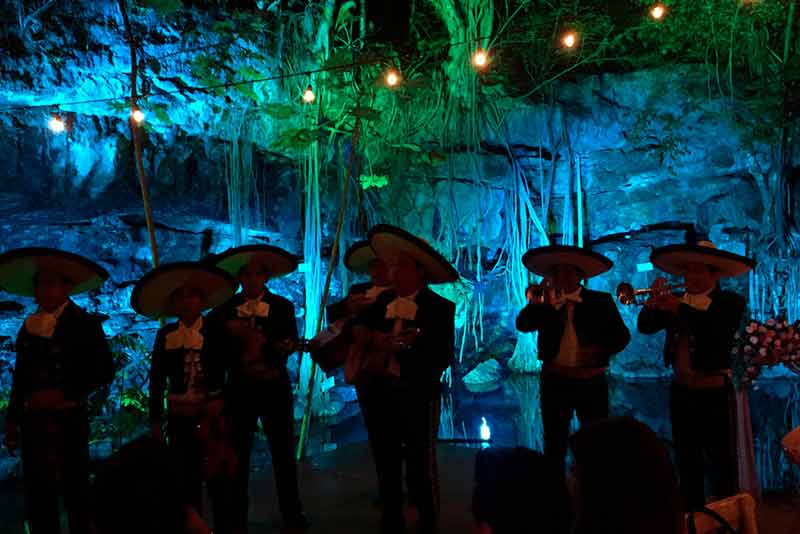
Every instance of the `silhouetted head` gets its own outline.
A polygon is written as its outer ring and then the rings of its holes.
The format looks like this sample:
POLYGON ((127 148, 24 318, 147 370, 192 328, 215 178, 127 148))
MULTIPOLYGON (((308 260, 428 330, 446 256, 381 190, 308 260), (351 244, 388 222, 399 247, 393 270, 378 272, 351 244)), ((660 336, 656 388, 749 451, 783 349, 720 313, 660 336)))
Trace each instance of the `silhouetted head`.
POLYGON ((53 312, 66 303, 73 288, 73 283, 64 274, 46 270, 39 270, 34 277, 34 295, 36 303, 44 310, 48 312, 53 312))
POLYGON ((553 284, 556 289, 567 293, 571 293, 575 291, 580 287, 584 274, 578 267, 568 264, 561 264, 553 268, 552 273, 552 277, 553 284))
POLYGON ((175 314, 182 323, 187 326, 191 326, 200 316, 204 305, 205 297, 203 290, 197 287, 185 286, 174 291, 170 296, 171 304, 175 314))
POLYGON ((391 280, 388 265, 381 259, 377 258, 370 263, 368 269, 371 282, 374 286, 385 287, 391 285, 391 280))
POLYGON ((650 534, 679 534, 683 532, 684 518, 680 493, 675 470, 665 446, 649 427, 631 418, 613 418, 589 424, 570 437, 570 446, 574 456, 572 493, 577 522, 576 534, 639 534, 643 532, 650 534))
POLYGON ((568 534, 571 528, 570 500, 565 481, 565 477, 559 466, 548 460, 541 454, 526 448, 492 448, 481 450, 476 457, 475 472, 475 485, 472 510, 477 534, 568 534))
POLYGON ((257 298, 263 293, 266 283, 269 278, 269 273, 265 265, 261 262, 253 259, 240 269, 238 274, 238 278, 242 288, 242 291, 246 298, 251 299, 257 298))

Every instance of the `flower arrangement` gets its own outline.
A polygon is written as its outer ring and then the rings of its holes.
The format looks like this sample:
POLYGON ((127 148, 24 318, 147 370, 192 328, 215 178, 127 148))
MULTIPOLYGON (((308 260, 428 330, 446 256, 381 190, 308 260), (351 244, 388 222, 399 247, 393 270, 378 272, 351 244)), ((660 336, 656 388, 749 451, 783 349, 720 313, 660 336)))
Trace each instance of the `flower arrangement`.
POLYGON ((770 367, 775 365, 782 364, 793 372, 800 374, 800 320, 793 324, 783 319, 773 318, 764 322, 750 321, 745 327, 743 332, 738 332, 735 336, 735 342, 732 351, 734 359, 734 372, 740 384, 748 384, 755 380, 761 373, 764 367, 770 367))

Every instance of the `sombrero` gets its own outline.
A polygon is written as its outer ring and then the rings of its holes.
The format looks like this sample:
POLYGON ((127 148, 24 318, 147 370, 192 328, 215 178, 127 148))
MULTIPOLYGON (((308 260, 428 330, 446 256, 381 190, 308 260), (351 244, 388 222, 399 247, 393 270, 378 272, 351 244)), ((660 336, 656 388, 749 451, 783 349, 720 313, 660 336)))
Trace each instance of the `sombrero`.
POLYGON ((346 252, 344 256, 343 263, 348 270, 358 273, 368 273, 370 264, 378 258, 371 247, 369 241, 360 241, 353 244, 346 252))
POLYGON ((109 276, 108 272, 103 268, 89 259, 76 254, 57 249, 42 247, 26 247, 7 251, 0 255, 0 289, 13 294, 24 296, 34 296, 34 277, 38 272, 43 271, 53 272, 62 275, 70 281, 73 286, 71 292, 72 296, 99 288, 109 276))
POLYGON ((613 267, 613 262, 601 254, 575 246, 559 245, 551 245, 528 250, 523 256, 522 260, 525 267, 530 271, 541 276, 551 276, 555 267, 562 265, 570 265, 581 270, 585 278, 591 278, 607 272, 613 267))
POLYGON ((426 273, 427 281, 432 284, 454 282, 459 278, 458 272, 442 255, 423 240, 399 228, 384 224, 379 224, 372 228, 368 235, 370 245, 378 256, 395 252, 409 256, 422 266, 426 273))
POLYGON ((733 253, 717 249, 711 241, 699 241, 695 244, 685 244, 669 245, 657 248, 651 253, 650 260, 653 265, 670 274, 679 275, 685 274, 688 264, 695 263, 707 265, 719 272, 722 277, 735 277, 746 273, 753 269, 756 264, 755 260, 733 253))
POLYGON ((283 276, 295 271, 298 265, 297 258, 286 250, 270 245, 245 245, 229 249, 214 257, 212 262, 237 278, 241 269, 253 260, 262 264, 265 270, 271 278, 283 276))
POLYGON ((171 296, 177 290, 184 287, 200 289, 204 295, 203 309, 208 309, 223 303, 233 296, 236 290, 238 283, 232 275, 217 267, 196 262, 177 262, 162 265, 146 274, 135 284, 131 297, 131 306, 138 313, 147 317, 156 318, 166 317, 174 315, 171 303, 171 296))

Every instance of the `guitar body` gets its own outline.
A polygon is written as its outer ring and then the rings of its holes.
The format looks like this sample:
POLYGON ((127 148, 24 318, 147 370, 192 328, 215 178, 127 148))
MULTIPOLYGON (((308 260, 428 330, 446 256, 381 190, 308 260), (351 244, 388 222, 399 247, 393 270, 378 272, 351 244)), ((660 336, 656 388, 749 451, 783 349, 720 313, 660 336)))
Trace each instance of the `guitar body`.
POLYGON ((345 368, 345 378, 348 384, 354 384, 364 378, 380 376, 387 376, 400 377, 400 372, 399 364, 395 355, 380 348, 381 343, 377 337, 383 334, 374 332, 365 327, 359 326, 353 329, 353 339, 347 352, 345 368))

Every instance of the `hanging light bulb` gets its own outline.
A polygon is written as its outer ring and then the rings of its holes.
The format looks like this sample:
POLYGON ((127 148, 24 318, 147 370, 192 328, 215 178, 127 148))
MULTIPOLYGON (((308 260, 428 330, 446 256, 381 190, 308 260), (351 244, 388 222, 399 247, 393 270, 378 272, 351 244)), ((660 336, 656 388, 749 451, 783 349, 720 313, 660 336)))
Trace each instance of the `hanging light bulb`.
POLYGON ((479 49, 473 54, 472 59, 473 66, 479 69, 486 67, 488 65, 489 59, 487 52, 479 49))
POLYGON ((400 83, 401 79, 400 75, 395 68, 390 68, 385 75, 385 81, 387 86, 392 87, 396 87, 400 83))
POLYGON ((132 111, 131 116, 131 117, 137 124, 141 124, 145 119, 145 114, 139 109, 137 108, 132 111))
POLYGON ((567 48, 573 48, 576 46, 578 39, 577 33, 573 31, 569 31, 563 36, 562 40, 562 44, 567 48))
POLYGON ((66 129, 66 125, 64 121, 57 115, 53 115, 48 122, 48 127, 53 133, 58 134, 63 133, 66 129))
POLYGON ((659 3, 653 6, 650 11, 651 18, 657 21, 663 19, 666 13, 666 8, 663 4, 659 3))
POLYGON ((311 85, 309 84, 303 93, 302 97, 304 102, 309 104, 314 102, 316 98, 315 94, 311 85))

